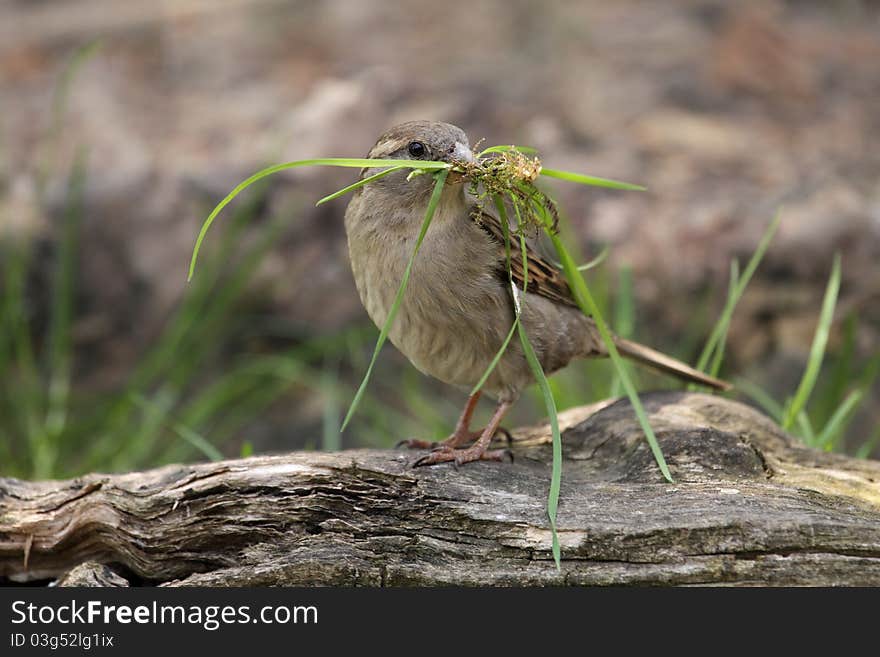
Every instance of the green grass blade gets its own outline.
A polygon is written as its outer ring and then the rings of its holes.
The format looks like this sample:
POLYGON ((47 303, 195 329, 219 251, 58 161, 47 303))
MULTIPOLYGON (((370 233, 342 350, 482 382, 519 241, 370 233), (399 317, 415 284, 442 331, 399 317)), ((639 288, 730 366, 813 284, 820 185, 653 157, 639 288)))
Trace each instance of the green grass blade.
POLYGON ((880 375, 880 351, 870 358, 867 364, 862 371, 858 378, 858 386, 866 391, 869 390, 880 375))
POLYGON ((479 380, 471 390, 470 394, 472 395, 482 388, 486 381, 494 370, 506 350, 519 323, 519 314, 517 313, 509 331, 501 346, 479 380))
POLYGON ((236 304, 247 291, 247 286, 255 272, 287 223, 287 214, 282 212, 274 218, 252 247, 245 251, 230 276, 222 278, 223 283, 209 298, 204 296, 202 308, 198 308, 198 303, 187 308, 187 324, 182 325, 183 333, 177 336, 180 340, 178 347, 167 352, 166 359, 167 373, 163 376, 172 378, 179 383, 189 378, 191 372, 198 368, 198 361, 211 351, 217 348, 217 343, 223 334, 229 331, 239 318, 232 312, 236 304))
POLYGON ((599 308, 574 260, 562 242, 557 232, 553 230, 553 219, 540 201, 530 194, 529 197, 544 225, 545 231, 551 240, 563 266, 564 273, 578 305, 585 314, 593 318, 617 373, 626 392, 660 470, 666 480, 673 484, 672 477, 655 435, 628 371, 599 308))
MULTIPOLYGON (((557 570, 561 570, 561 549, 559 541, 556 521, 561 488, 562 454, 561 434, 559 430, 557 409, 553 392, 521 321, 517 321, 516 324, 524 354, 541 392, 551 427, 552 449, 551 484, 548 494, 547 513, 551 528, 551 550, 557 570)), ((524 294, 521 296, 512 276, 510 238, 503 203, 497 195, 494 200, 502 217, 502 225, 505 237, 507 261, 511 289, 517 320, 521 317, 524 294)), ((520 232, 520 244, 524 275, 523 280, 523 289, 528 289, 529 272, 527 253, 524 235, 520 232)), ((518 227, 523 226, 517 199, 511 195, 511 199, 518 218, 518 227)))
POLYGON ((816 439, 816 435, 809 417, 805 411, 803 409, 797 416, 797 424, 802 438, 806 444, 813 447, 817 446, 816 439))
POLYGON ((319 206, 326 202, 336 199, 372 182, 404 168, 403 166, 395 166, 363 179, 321 199, 314 205, 319 206))
POLYGON ((783 422, 783 427, 787 430, 792 427, 798 415, 805 406, 816 383, 824 356, 840 285, 841 273, 841 259, 839 253, 835 255, 831 273, 824 297, 818 325, 814 337, 806 369, 796 392, 788 407, 783 422))
POLYGON ((278 164, 260 170, 237 185, 212 211, 203 223, 196 241, 191 259, 188 275, 188 280, 192 279, 199 251, 209 228, 222 210, 237 196, 248 187, 260 180, 276 173, 286 170, 304 166, 332 166, 361 168, 392 167, 407 167, 415 169, 432 170, 448 170, 451 166, 445 162, 410 160, 355 158, 316 158, 278 164))
MULTIPOLYGON (((148 395, 158 387, 172 382, 181 391, 190 385, 204 367, 206 361, 235 329, 235 324, 240 318, 235 305, 247 289, 246 285, 264 255, 288 221, 286 212, 279 213, 253 246, 249 247, 234 265, 230 277, 223 276, 223 268, 229 266, 234 252, 240 247, 242 232, 252 218, 261 199, 253 195, 233 213, 231 230, 225 232, 217 253, 212 253, 203 265, 203 274, 187 292, 166 327, 132 370, 124 394, 117 395, 109 411, 105 412, 90 441, 88 454, 79 455, 87 461, 81 464, 83 471, 103 466, 102 461, 89 457, 119 452, 122 459, 134 454, 117 437, 140 431, 140 423, 135 419, 139 408, 132 403, 133 394, 148 395)), ((154 438, 167 438, 167 432, 150 434, 154 438)), ((132 457, 125 465, 130 469, 135 464, 132 457)), ((153 445, 151 453, 158 454, 159 446, 153 445)), ((185 425, 196 428, 197 423, 185 421, 185 425)), ((180 443, 174 443, 169 449, 177 449, 180 443)), ((167 454, 160 455, 167 460, 167 454)))
POLYGON ((842 435, 844 429, 852 417, 853 412, 861 402, 866 391, 861 389, 850 392, 843 401, 837 408, 816 439, 815 443, 820 449, 830 450, 834 448, 838 440, 838 436, 842 435))
MULTIPOLYGON (((606 244, 601 250, 598 255, 589 261, 577 267, 578 271, 584 272, 595 268, 604 262, 610 252, 610 248, 606 244)), ((554 265, 559 268, 562 268, 562 264, 554 261, 554 265)))
MULTIPOLYGON (((720 341, 727 331, 735 308, 757 268, 764 256, 779 226, 781 219, 781 208, 776 213, 762 237, 757 248, 750 259, 746 267, 734 288, 734 295, 729 295, 722 313, 714 327, 695 368, 705 372, 708 364, 720 341)), ((721 360, 717 362, 720 369, 721 360)))
POLYGON ((582 311, 593 317, 623 387, 633 407, 640 425, 645 435, 658 466, 665 479, 672 484, 673 480, 657 440, 623 360, 618 351, 611 334, 582 276, 578 271, 575 263, 557 236, 551 233, 550 237, 562 261, 564 271, 577 301, 582 311))
POLYGON ((598 255, 591 260, 577 267, 578 271, 583 272, 593 269, 601 264, 606 260, 611 249, 606 245, 601 250, 598 255))
POLYGON ((414 261, 419 251, 440 199, 445 182, 448 175, 448 168, 440 171, 436 174, 436 181, 415 246, 408 262, 402 279, 391 308, 376 343, 368 368, 351 404, 342 425, 342 431, 348 425, 362 398, 379 353, 386 339, 401 304, 410 275, 414 261))
POLYGON ((190 400, 179 412, 179 416, 184 424, 191 427, 202 426, 211 423, 227 409, 238 409, 244 405, 243 400, 250 395, 260 396, 259 381, 265 379, 268 387, 278 392, 297 384, 305 386, 318 380, 319 374, 304 366, 301 360, 297 360, 294 356, 251 357, 234 367, 219 378, 215 379, 194 398, 190 400), (281 381, 281 385, 277 388, 271 385, 273 380, 281 381))
POLYGON ((646 191, 646 188, 642 186, 624 182, 603 178, 585 175, 579 173, 561 170, 542 168, 540 175, 586 185, 615 189, 638 191, 646 191))
POLYGON ((155 456, 156 436, 164 433, 169 423, 168 419, 179 393, 166 383, 148 396, 137 393, 131 395, 131 400, 140 412, 132 414, 135 419, 133 435, 126 437, 126 447, 116 451, 115 457, 110 460, 110 468, 120 468, 123 462, 130 462, 142 467, 148 462, 152 462, 155 456))
POLYGON ((59 243, 59 252, 53 279, 53 293, 49 334, 49 401, 46 422, 46 431, 51 434, 59 434, 63 428, 67 397, 70 385, 71 333, 78 233, 82 210, 83 194, 85 186, 85 154, 81 149, 77 154, 69 180, 66 213, 59 243))
POLYGON ((811 409, 814 418, 819 418, 826 424, 847 395, 851 387, 852 381, 858 376, 854 370, 858 360, 856 353, 856 343, 858 316, 855 312, 849 312, 842 324, 840 343, 836 350, 834 361, 827 374, 823 376, 816 393, 817 397, 811 409))
POLYGON ((718 341, 715 346, 711 364, 709 368, 709 373, 713 376, 717 377, 720 371, 724 356, 727 338, 732 317, 732 311, 737 302, 736 291, 739 279, 739 266, 738 262, 735 258, 730 265, 730 280, 728 290, 728 295, 726 306, 731 308, 731 313, 727 315, 723 322, 718 341))
MULTIPOLYGON (((520 319, 520 304, 515 304, 515 314, 513 323, 505 339, 481 377, 472 389, 470 393, 472 395, 482 388, 488 378, 494 370, 506 350, 519 323, 520 319)), ((509 221, 506 209, 502 200, 499 196, 495 195, 493 201, 499 214, 503 235, 505 240, 505 244, 509 278, 512 285, 512 273, 510 265, 511 254, 509 228, 509 221)), ((526 265, 525 272, 525 280, 528 281, 528 269, 526 265)))
POLYGON ((216 447, 200 434, 186 426, 178 423, 172 425, 173 431, 181 438, 210 460, 215 462, 223 460, 225 457, 216 447))
POLYGON ((436 171, 452 168, 448 162, 440 161, 393 159, 347 158, 319 158, 286 163, 278 166, 289 168, 300 166, 333 166, 355 168, 401 167, 429 171, 436 171))
POLYGON ((561 551, 557 531, 556 521, 561 485, 562 453, 561 435, 559 430, 556 406, 550 386, 521 322, 518 331, 525 356, 542 394, 544 403, 547 409, 551 428, 553 457, 547 511, 552 533, 552 553, 557 569, 561 569, 561 551))
MULTIPOLYGON (((224 456, 216 447, 200 434, 184 424, 179 422, 171 422, 171 429, 181 438, 210 460, 215 461, 223 460, 224 456)), ((159 422, 168 421, 170 417, 166 408, 161 404, 141 394, 132 394, 132 400, 135 405, 145 410, 152 416, 159 418, 159 422)))
MULTIPOLYGON (((502 199, 499 195, 493 195, 493 201, 499 214, 505 245, 508 275, 515 315, 513 323, 505 340, 477 384, 470 393, 473 394, 482 387, 504 353, 515 330, 518 331, 524 354, 541 392, 551 426, 553 457, 551 472, 551 482, 548 497, 547 513, 551 528, 551 549, 557 569, 561 569, 561 553, 556 524, 556 519, 561 486, 562 451, 555 399, 550 384, 545 375, 532 345, 520 320, 522 311, 523 296, 513 280, 511 264, 511 253, 509 223, 508 215, 502 199)), ((524 235, 520 232, 519 239, 524 272, 522 288, 527 289, 529 272, 526 246, 524 235)), ((512 204, 517 215, 518 227, 523 225, 517 199, 511 195, 512 204)))
POLYGON ((42 423, 38 418, 44 414, 44 398, 41 379, 36 360, 36 351, 31 333, 27 294, 27 278, 34 253, 32 247, 23 241, 19 243, 12 242, 7 265, 4 269, 5 283, 6 326, 4 332, 8 332, 10 359, 18 377, 14 385, 9 381, 5 381, 10 404, 10 419, 18 424, 20 435, 24 437, 23 452, 29 456, 30 477, 35 477, 37 455, 41 448, 42 423))

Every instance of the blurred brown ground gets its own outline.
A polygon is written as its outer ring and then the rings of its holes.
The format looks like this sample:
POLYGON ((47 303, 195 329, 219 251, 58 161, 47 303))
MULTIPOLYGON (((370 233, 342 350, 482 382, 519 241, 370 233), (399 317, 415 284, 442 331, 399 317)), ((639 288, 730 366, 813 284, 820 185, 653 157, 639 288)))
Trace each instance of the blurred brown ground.
MULTIPOLYGON (((441 119, 461 125, 474 141, 536 145, 548 165, 646 184, 649 193, 613 193, 558 186, 559 198, 586 251, 610 243, 612 267, 633 267, 642 339, 663 347, 685 332, 697 301, 717 289, 716 310, 721 306, 731 257, 748 258, 777 207, 784 204, 783 226, 733 320, 729 353, 733 370, 781 394, 791 392, 806 358, 834 251, 843 255, 844 278, 837 317, 859 313, 859 349, 866 357, 880 346, 880 2, 673 2, 369 1, 174 0, 155 2, 99 0, 5 0, 0 12, 0 224, 42 240, 55 230, 54 212, 36 204, 36 180, 50 119, 51 98, 62 71, 77 47, 99 37, 102 47, 76 76, 47 187, 50 203, 61 204, 66 173, 78 144, 88 147, 87 202, 75 336, 90 363, 80 364, 80 385, 105 386, 119 382, 185 291, 185 268, 204 211, 241 179, 268 162, 323 156, 363 156, 384 127, 409 118, 441 119)), ((256 283, 272 314, 304 335, 333 330, 364 318, 348 269, 341 221, 344 201, 294 215, 281 242, 264 261, 256 283)), ((269 199, 270 210, 297 198, 316 199, 353 180, 351 171, 314 168, 275 179, 269 199)), ((863 428, 880 422, 880 392, 859 419, 863 428)))

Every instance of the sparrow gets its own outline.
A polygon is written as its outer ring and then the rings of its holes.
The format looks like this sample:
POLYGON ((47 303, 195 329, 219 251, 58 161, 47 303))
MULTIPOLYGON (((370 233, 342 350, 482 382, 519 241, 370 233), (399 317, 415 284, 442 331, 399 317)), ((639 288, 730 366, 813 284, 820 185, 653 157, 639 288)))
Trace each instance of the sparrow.
MULTIPOLYGON (((398 313, 389 330, 389 339, 419 371, 459 388, 473 389, 499 350, 516 316, 502 223, 469 193, 466 177, 453 171, 448 176, 434 215, 413 265, 398 313)), ((402 169, 357 188, 345 211, 345 227, 351 266, 359 296, 370 318, 378 327, 384 326, 418 237, 435 181, 431 175, 408 176, 410 170, 402 169)), ((595 322, 580 310, 562 271, 527 244, 528 279, 526 288, 519 240, 511 240, 513 281, 520 291, 521 323, 547 376, 576 359, 608 356, 595 322)), ((459 465, 480 460, 502 460, 507 450, 488 450, 506 412, 534 379, 520 342, 511 340, 497 365, 480 390, 470 395, 452 434, 440 443, 417 440, 403 441, 411 448, 434 449, 414 462, 414 467, 449 462, 459 465), (498 401, 487 427, 476 431, 469 428, 472 416, 483 391, 498 401)), ((467 137, 459 127, 443 122, 413 121, 396 126, 381 135, 367 156, 372 159, 439 160, 451 163, 473 163, 475 159, 467 137)), ((613 340, 620 354, 684 380, 726 390, 730 385, 646 346, 615 336, 613 340)), ((378 167, 361 170, 361 179, 388 168, 378 167)))

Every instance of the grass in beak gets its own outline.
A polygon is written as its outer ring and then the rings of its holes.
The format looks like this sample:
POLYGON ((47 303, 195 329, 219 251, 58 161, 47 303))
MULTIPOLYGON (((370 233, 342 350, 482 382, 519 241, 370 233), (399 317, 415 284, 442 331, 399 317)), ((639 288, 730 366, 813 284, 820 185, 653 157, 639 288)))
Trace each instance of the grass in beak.
MULTIPOLYGON (((474 387, 471 394, 481 389, 507 349, 514 332, 518 332, 524 354, 541 392, 550 423, 553 455, 550 487, 548 495, 547 511, 551 529, 551 550, 557 570, 561 569, 561 552, 556 523, 558 504, 561 487, 562 455, 561 436, 558 423, 556 405, 552 390, 526 332, 520 320, 522 312, 524 297, 514 281, 512 271, 509 220, 504 201, 499 195, 493 195, 493 201, 501 219, 501 224, 504 238, 509 282, 515 315, 511 328, 501 346, 478 382, 474 387)), ((529 272, 525 238, 520 227, 523 220, 519 206, 515 201, 513 206, 517 216, 517 230, 523 264, 523 287, 527 289, 529 272)))
MULTIPOLYGON (((515 314, 514 320, 506 337, 498 351, 481 377, 470 392, 471 396, 481 389, 495 368, 505 352, 520 322, 521 310, 521 305, 514 296, 515 302, 514 306, 515 314)), ((511 253, 509 229, 509 221, 503 199, 497 195, 492 198, 500 217, 504 236, 509 279, 514 294, 514 287, 511 266, 511 253)), ((524 258, 524 280, 528 282, 528 272, 527 259, 524 258)), ((525 248, 522 244, 522 253, 525 254, 525 248)))
MULTIPOLYGON (((316 158, 283 163, 262 169, 237 185, 212 211, 203 223, 195 244, 188 272, 188 280, 192 280, 198 255, 202 244, 209 229, 216 218, 224 208, 242 192, 247 188, 262 179, 279 172, 305 166, 330 166, 360 168, 392 167, 399 168, 411 168, 415 170, 438 170, 449 169, 450 165, 445 162, 406 160, 386 160, 362 158, 316 158)), ((363 180, 341 190, 330 197, 335 198, 366 184, 363 180)), ((373 180, 391 172, 382 172, 373 176, 373 180)), ((328 201, 328 197, 319 202, 328 201)))

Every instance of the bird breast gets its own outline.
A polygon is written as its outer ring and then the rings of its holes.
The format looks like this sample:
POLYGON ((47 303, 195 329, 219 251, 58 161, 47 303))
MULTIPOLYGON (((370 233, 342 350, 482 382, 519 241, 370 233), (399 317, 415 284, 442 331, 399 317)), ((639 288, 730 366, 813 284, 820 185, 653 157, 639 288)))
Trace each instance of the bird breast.
MULTIPOLYGON (((441 203, 415 259, 401 305, 389 332, 389 339, 419 370, 445 382, 462 387, 471 387, 479 380, 503 342, 514 317, 509 295, 496 274, 497 248, 470 218, 464 203, 441 203)), ((367 217, 363 207, 350 206, 349 212, 360 212, 357 221, 346 222, 353 275, 363 304, 372 320, 381 328, 386 321, 417 239, 420 223, 397 217, 367 217)), ((510 396, 528 382, 510 373, 508 364, 500 364, 485 390, 495 396, 510 396)))
MULTIPOLYGON (((498 275, 499 245, 471 219, 463 194, 441 201, 414 262, 401 305, 388 333, 391 341, 420 371, 458 387, 469 388, 477 383, 501 347, 515 317, 508 285, 498 275)), ((384 202, 380 192, 355 196, 345 216, 352 270, 363 305, 377 326, 383 326, 391 309, 417 239, 424 211, 384 202)), ((535 294, 522 294, 522 323, 545 373, 555 372, 574 358, 601 354, 600 340, 591 321, 578 310, 535 294)), ((482 390, 502 401, 512 401, 534 380, 518 339, 512 339, 482 390)))

